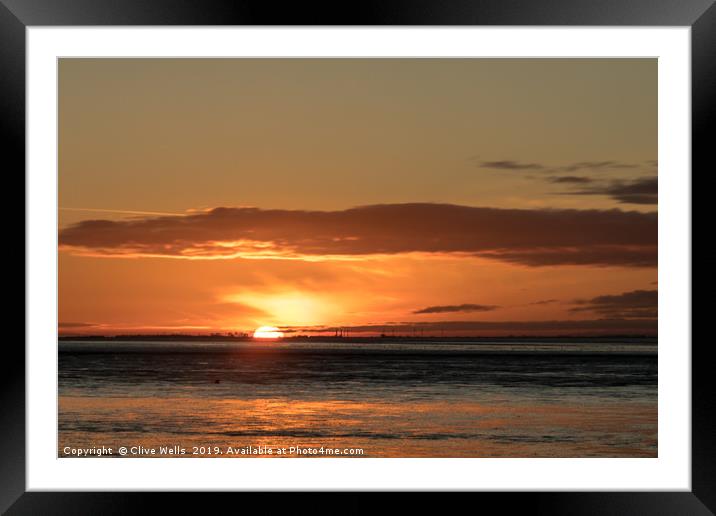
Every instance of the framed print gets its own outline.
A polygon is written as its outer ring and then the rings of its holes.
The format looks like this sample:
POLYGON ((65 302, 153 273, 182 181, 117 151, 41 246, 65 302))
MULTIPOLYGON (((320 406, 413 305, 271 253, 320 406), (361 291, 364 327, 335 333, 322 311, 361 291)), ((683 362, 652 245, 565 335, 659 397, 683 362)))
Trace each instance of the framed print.
MULTIPOLYGON (((691 170, 705 166, 708 124, 712 124, 716 11, 710 2, 625 2, 618 6, 568 2, 514 9, 501 2, 455 3, 452 7, 367 5, 350 20, 328 8, 273 13, 251 3, 191 6, 3 1, 3 108, 10 149, 26 177, 26 346, 10 349, 13 367, 3 380, 7 420, 2 443, 3 509, 10 513, 135 512, 155 490, 191 509, 182 491, 476 491, 511 510, 534 506, 544 513, 707 514, 714 510, 711 380, 704 345, 692 337, 691 170)), ((346 510, 356 512, 372 498, 352 495, 346 510)))

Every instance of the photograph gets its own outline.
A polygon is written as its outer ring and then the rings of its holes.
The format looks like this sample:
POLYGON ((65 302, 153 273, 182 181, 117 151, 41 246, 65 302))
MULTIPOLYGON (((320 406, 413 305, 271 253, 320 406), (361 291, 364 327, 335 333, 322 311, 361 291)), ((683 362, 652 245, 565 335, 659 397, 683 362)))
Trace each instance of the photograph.
POLYGON ((593 458, 658 458, 658 133, 658 58, 286 57, 222 58, 58 57, 57 66, 57 343, 57 400, 57 458, 593 458))

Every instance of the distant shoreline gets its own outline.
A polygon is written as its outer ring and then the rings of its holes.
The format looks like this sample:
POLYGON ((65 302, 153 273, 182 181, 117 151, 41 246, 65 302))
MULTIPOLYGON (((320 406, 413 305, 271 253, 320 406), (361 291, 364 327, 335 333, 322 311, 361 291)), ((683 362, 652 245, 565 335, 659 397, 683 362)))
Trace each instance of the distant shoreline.
MULTIPOLYGON (((437 343, 492 343, 496 342, 505 343, 558 343, 566 341, 573 343, 623 343, 653 345, 658 343, 658 336, 636 335, 617 335, 599 336, 569 335, 553 336, 515 335, 494 337, 484 336, 455 336, 433 337, 400 336, 352 337, 322 336, 291 336, 278 339, 271 342, 296 342, 367 343, 414 342, 437 343)), ((258 339, 248 336, 207 335, 165 334, 157 335, 119 335, 113 336, 97 335, 75 336, 59 336, 58 341, 68 341, 155 342, 260 342, 267 339, 258 339)))

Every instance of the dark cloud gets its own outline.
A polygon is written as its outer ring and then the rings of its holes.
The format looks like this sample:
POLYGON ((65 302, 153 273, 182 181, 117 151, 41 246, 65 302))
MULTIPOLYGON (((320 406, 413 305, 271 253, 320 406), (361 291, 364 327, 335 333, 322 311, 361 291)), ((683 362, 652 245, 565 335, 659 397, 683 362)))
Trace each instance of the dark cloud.
POLYGON ((359 325, 339 327, 326 326, 308 327, 288 327, 280 329, 294 333, 313 333, 334 332, 339 329, 347 330, 352 334, 410 334, 421 332, 427 335, 440 335, 442 331, 451 334, 467 334, 474 335, 499 333, 516 335, 595 334, 657 334, 658 326, 656 319, 650 318, 638 319, 604 318, 602 319, 578 320, 520 321, 451 321, 407 322, 359 325))
MULTIPOLYGON (((524 171, 565 172, 598 171, 608 170, 631 169, 637 168, 641 165, 630 163, 615 160, 587 161, 574 162, 564 165, 552 165, 544 163, 532 162, 521 162, 517 160, 498 160, 496 161, 478 161, 478 167, 483 168, 501 170, 524 171)), ((646 165, 655 166, 655 161, 645 161, 646 165)))
MULTIPOLYGON (((658 179, 654 177, 646 177, 633 180, 616 180, 605 182, 579 190, 563 192, 559 195, 596 195, 607 196, 620 203, 627 204, 640 204, 649 205, 658 203, 658 179)), ((547 173, 556 174, 603 171, 625 169, 633 169, 641 167, 657 167, 657 160, 644 160, 641 165, 612 160, 575 162, 560 166, 552 166, 547 164, 532 162, 528 163, 510 160, 500 161, 483 161, 478 164, 482 168, 519 171, 539 171, 547 173)), ((585 175, 555 175, 551 176, 541 176, 546 181, 553 184, 578 185, 589 185, 600 182, 596 176, 592 177, 585 175)))
POLYGON ((493 305, 467 304, 461 304, 459 305, 446 305, 430 306, 413 312, 411 313, 418 314, 450 313, 457 312, 483 312, 495 310, 500 307, 493 305))
POLYGON ((486 161, 480 162, 480 167, 485 168, 505 170, 540 170, 544 168, 543 165, 536 163, 525 163, 509 160, 504 160, 500 161, 486 161))
POLYGON ((532 249, 527 251, 517 250, 503 250, 496 252, 484 252, 479 255, 511 263, 528 266, 586 265, 609 266, 646 267, 656 266, 657 254, 656 248, 637 246, 603 246, 601 247, 580 248, 532 249))
POLYGON ((547 299, 545 300, 541 300, 529 303, 527 304, 530 305, 545 305, 559 303, 559 300, 555 299, 547 299))
POLYGON ((658 204, 658 178, 646 178, 627 183, 615 183, 606 189, 606 193, 616 200, 623 203, 642 204, 658 204))
POLYGON ((582 176, 558 176, 554 177, 551 177, 547 179, 549 182, 559 184, 565 183, 568 184, 585 184, 590 183, 593 181, 591 178, 582 176))
POLYGON ((638 179, 631 181, 614 181, 603 186, 598 186, 568 193, 579 195, 605 195, 610 197, 620 203, 633 204, 658 204, 658 178, 654 177, 647 177, 638 179))
POLYGON ((580 312, 589 311, 607 317, 612 317, 625 319, 640 318, 657 318, 658 314, 658 290, 637 290, 614 295, 605 295, 586 300, 578 300, 574 303, 579 305, 569 311, 580 312))
POLYGON ((562 170, 568 172, 574 172, 584 170, 594 170, 617 169, 621 169, 636 168, 638 165, 630 163, 609 160, 607 161, 589 161, 577 162, 558 168, 558 170, 562 170))
POLYGON ((619 210, 527 210, 484 208, 441 204, 415 203, 366 206, 338 211, 267 210, 255 208, 216 208, 209 211, 181 216, 150 217, 124 220, 87 220, 60 230, 59 241, 62 248, 70 251, 112 256, 160 256, 190 258, 273 257, 291 257, 352 256, 417 252, 458 254, 482 257, 530 266, 558 265, 655 266, 657 259, 657 213, 628 212, 619 210))

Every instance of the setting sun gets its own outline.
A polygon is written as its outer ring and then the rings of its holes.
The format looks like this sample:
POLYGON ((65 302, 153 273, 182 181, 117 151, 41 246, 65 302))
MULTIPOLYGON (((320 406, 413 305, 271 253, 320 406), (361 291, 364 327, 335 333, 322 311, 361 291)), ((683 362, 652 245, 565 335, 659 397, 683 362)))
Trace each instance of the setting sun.
POLYGON ((254 331, 253 337, 261 339, 274 339, 283 337, 283 333, 278 328, 270 326, 261 326, 254 331))

